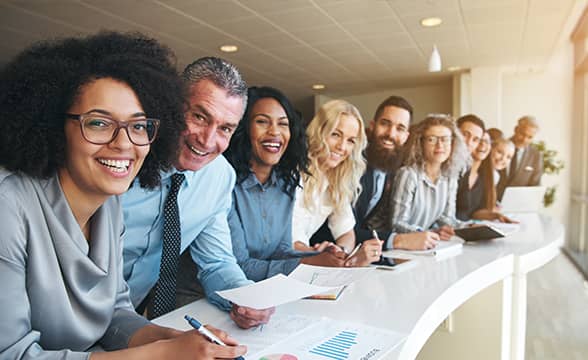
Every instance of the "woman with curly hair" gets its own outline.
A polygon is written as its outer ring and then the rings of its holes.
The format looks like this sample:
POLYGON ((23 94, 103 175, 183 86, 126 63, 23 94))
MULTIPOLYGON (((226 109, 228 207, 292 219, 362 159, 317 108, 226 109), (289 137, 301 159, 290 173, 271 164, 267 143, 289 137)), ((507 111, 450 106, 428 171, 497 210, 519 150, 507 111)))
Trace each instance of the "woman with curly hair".
POLYGON ((193 358, 195 354, 213 353, 220 357, 233 357, 244 352, 243 348, 215 346, 194 331, 185 333, 151 324, 134 311, 122 273, 122 215, 117 195, 126 191, 136 175, 146 187, 159 186, 160 171, 169 168, 176 155, 178 138, 184 127, 183 110, 184 86, 175 71, 172 52, 153 40, 137 35, 101 33, 84 38, 73 38, 38 44, 25 51, 0 70, 0 229, 0 280, 3 290, 0 296, 0 357, 13 359, 34 358, 52 359, 193 358), (96 346, 111 352, 92 352, 96 346))
MULTIPOLYGON (((467 164, 469 156, 462 137, 450 116, 433 114, 428 116, 411 130, 407 144, 404 165, 397 173, 394 182, 394 192, 391 198, 391 228, 398 233, 421 232, 425 237, 429 231, 439 235, 428 237, 434 239, 448 240, 454 233, 453 228, 462 223, 455 217, 457 182, 460 172, 467 164)), ((430 248, 434 246, 434 241, 425 243, 425 248, 430 248)))
POLYGON ((249 280, 260 281, 280 273, 289 274, 301 263, 325 266, 336 266, 340 264, 340 260, 330 253, 326 252, 311 256, 292 250, 292 214, 295 192, 300 180, 300 174, 307 172, 307 157, 306 138, 302 121, 287 98, 279 90, 269 87, 251 87, 248 92, 248 104, 244 115, 225 155, 237 171, 237 183, 233 192, 233 205, 229 218, 234 255, 249 280))
POLYGON ((354 231, 355 221, 351 205, 356 201, 361 190, 360 179, 366 168, 366 164, 362 154, 366 146, 366 137, 362 118, 356 107, 344 100, 332 100, 323 105, 307 127, 309 170, 309 174, 302 174, 302 187, 297 189, 292 222, 292 238, 295 250, 308 251, 323 251, 332 244, 325 241, 310 248, 309 239, 321 226, 326 220, 335 242, 344 254, 337 254, 345 260, 345 265, 350 266, 354 265, 361 266, 379 260, 381 252, 381 242, 374 239, 364 242, 355 257, 347 256, 354 250, 356 241, 354 231))

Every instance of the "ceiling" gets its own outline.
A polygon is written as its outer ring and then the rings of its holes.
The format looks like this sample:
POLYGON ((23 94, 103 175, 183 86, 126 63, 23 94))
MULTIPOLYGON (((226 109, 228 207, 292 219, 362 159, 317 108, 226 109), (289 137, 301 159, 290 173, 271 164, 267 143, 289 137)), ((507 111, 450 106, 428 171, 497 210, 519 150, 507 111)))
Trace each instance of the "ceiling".
POLYGON ((235 63, 242 71, 248 83, 254 85, 270 85, 280 88, 296 102, 316 94, 311 85, 317 83, 325 84, 329 93, 358 93, 444 81, 450 77, 449 66, 472 67, 501 65, 542 67, 548 62, 574 4, 574 0, 229 0, 164 0, 158 1, 136 0, 5 0, 0 3, 0 63, 5 63, 20 50, 35 41, 51 37, 92 33, 101 29, 126 31, 137 30, 161 40, 176 52, 180 69, 197 58, 209 55, 221 56, 235 63), (444 71, 435 74, 427 72, 428 58, 435 43, 442 57, 444 71), (443 23, 436 28, 423 28, 419 20, 430 16, 442 17, 443 23), (221 53, 218 49, 221 44, 238 44, 240 51, 230 54, 221 53))

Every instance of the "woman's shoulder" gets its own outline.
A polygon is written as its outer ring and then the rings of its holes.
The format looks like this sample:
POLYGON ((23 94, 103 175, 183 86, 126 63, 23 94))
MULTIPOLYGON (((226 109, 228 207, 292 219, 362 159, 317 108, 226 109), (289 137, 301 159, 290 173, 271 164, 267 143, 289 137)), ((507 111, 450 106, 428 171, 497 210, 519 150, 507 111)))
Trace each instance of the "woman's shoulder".
POLYGON ((5 170, 7 169, 0 168, 0 197, 6 200, 11 199, 20 202, 26 201, 34 192, 33 185, 34 183, 40 181, 29 176, 5 170))
POLYGON ((408 165, 402 167, 396 171, 396 178, 411 178, 416 180, 418 177, 421 171, 416 166, 412 165, 408 165))

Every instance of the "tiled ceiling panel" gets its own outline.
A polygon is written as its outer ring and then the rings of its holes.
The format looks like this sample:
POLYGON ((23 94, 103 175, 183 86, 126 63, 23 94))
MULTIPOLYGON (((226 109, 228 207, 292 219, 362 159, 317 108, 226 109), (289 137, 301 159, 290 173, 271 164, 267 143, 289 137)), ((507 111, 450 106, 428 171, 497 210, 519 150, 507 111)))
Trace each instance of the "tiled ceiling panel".
POLYGON ((441 81, 451 76, 447 69, 435 75, 427 72, 428 57, 434 44, 439 48, 444 66, 459 66, 465 69, 478 66, 545 66, 554 50, 573 5, 579 0, 218 0, 6 0, 0 3, 0 63, 5 63, 20 50, 38 40, 60 36, 72 36, 107 29, 122 31, 140 31, 155 37, 175 50, 181 67, 200 57, 208 55, 223 56, 240 67, 248 83, 274 86, 282 89, 295 100, 313 95, 311 84, 318 82, 325 83, 331 92, 358 92, 441 81), (428 16, 438 16, 444 21, 438 28, 423 28, 419 21, 428 16), (239 52, 232 54, 220 53, 219 46, 225 44, 239 45, 239 52))

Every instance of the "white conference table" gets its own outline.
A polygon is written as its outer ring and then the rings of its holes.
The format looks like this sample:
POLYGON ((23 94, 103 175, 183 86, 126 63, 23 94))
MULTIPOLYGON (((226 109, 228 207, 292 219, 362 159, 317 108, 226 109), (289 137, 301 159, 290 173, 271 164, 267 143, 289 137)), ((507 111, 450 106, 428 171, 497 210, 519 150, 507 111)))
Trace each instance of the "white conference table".
MULTIPOLYGON (((562 225, 546 216, 534 214, 521 214, 516 217, 521 220, 520 230, 502 239, 464 245, 462 253, 449 258, 419 257, 417 265, 393 271, 377 270, 348 287, 337 301, 324 301, 302 300, 279 306, 277 310, 282 313, 326 317, 351 321, 388 329, 405 334, 407 339, 385 356, 384 359, 414 359, 445 358, 450 356, 454 359, 524 359, 526 322, 526 274, 555 258, 564 242, 564 229, 562 225), (437 329, 441 323, 448 324, 445 331, 437 329)), ((202 299, 156 319, 155 323, 181 329, 189 328, 183 319, 184 314, 194 314, 201 322, 215 324, 229 316, 202 299)))

